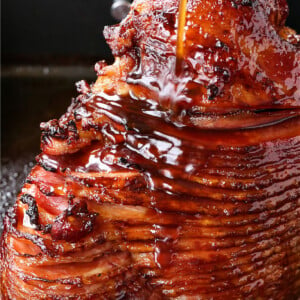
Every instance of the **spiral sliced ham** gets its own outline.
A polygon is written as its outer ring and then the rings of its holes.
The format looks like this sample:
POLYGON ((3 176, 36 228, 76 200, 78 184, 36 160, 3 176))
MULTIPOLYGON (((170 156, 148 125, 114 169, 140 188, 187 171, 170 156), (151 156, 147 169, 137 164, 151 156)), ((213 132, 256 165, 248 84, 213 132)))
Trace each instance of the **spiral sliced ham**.
POLYGON ((293 30, 284 26, 288 10, 284 0, 188 0, 183 57, 178 68, 176 53, 177 24, 179 3, 175 0, 135 0, 128 16, 120 25, 106 28, 105 35, 115 57, 115 64, 108 66, 101 62, 96 65, 98 79, 92 86, 83 81, 77 86, 80 93, 60 119, 41 124, 41 152, 18 197, 16 204, 7 214, 1 245, 1 285, 2 299, 298 299, 300 292, 300 125, 299 38, 293 30))

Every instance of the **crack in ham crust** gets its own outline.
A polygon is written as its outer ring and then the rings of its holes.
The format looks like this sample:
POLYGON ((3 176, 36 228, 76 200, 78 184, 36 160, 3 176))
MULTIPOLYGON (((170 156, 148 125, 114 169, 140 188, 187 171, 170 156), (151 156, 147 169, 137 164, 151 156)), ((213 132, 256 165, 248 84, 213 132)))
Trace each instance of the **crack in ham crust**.
POLYGON ((30 173, 14 206, 7 215, 1 245, 1 290, 3 299, 193 299, 297 299, 300 293, 300 148, 299 39, 291 29, 284 27, 287 11, 286 1, 188 0, 188 19, 186 48, 182 74, 177 77, 173 74, 175 51, 178 1, 136 0, 128 17, 120 25, 106 29, 105 34, 117 61, 109 67, 102 62, 96 66, 99 77, 92 87, 83 81, 78 84, 79 95, 60 119, 42 123, 41 153, 37 158, 37 164, 30 173))

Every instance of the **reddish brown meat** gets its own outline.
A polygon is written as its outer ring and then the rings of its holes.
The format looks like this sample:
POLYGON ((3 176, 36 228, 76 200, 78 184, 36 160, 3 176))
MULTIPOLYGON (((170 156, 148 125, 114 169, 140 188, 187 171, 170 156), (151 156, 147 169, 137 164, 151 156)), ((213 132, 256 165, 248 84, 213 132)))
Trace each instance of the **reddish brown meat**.
POLYGON ((300 292, 300 121, 299 39, 291 29, 284 27, 288 9, 284 0, 188 0, 185 50, 179 71, 176 67, 176 44, 178 0, 136 0, 128 17, 120 25, 106 29, 105 34, 116 58, 112 67, 99 62, 96 67, 99 77, 92 87, 82 81, 78 88, 81 93, 72 103, 65 115, 42 125, 42 152, 37 158, 37 164, 30 173, 14 206, 6 217, 1 250, 1 290, 3 299, 284 299, 298 299, 300 292))

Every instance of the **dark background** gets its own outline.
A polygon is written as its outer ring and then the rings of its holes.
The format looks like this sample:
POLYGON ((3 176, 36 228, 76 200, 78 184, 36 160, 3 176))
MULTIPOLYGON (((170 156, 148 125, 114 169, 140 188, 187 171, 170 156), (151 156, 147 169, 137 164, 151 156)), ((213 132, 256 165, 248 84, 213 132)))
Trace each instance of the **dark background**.
POLYGON ((40 63, 44 64, 55 63, 71 64, 88 63, 92 63, 96 59, 101 59, 110 57, 108 48, 103 38, 102 31, 105 25, 117 23, 110 15, 110 8, 112 1, 108 0, 2 0, 2 63, 6 64, 17 63, 40 63))

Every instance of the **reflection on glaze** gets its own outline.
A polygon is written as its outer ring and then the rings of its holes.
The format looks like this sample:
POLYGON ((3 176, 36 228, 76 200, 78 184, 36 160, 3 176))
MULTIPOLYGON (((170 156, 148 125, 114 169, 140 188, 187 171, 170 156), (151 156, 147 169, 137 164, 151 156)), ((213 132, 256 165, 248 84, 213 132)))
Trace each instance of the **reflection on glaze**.
POLYGON ((111 67, 101 62, 96 65, 99 80, 92 86, 83 81, 78 84, 79 95, 60 119, 42 123, 41 153, 37 158, 37 163, 26 180, 16 205, 6 219, 2 250, 3 293, 11 298, 34 297, 96 299, 174 299, 183 298, 220 299, 296 299, 299 293, 300 214, 300 158, 299 55, 297 37, 292 30, 284 27, 287 11, 285 1, 241 0, 187 0, 186 41, 180 70, 176 74, 176 35, 178 28, 178 0, 136 0, 129 15, 120 25, 107 28, 105 33, 116 59, 111 67))

